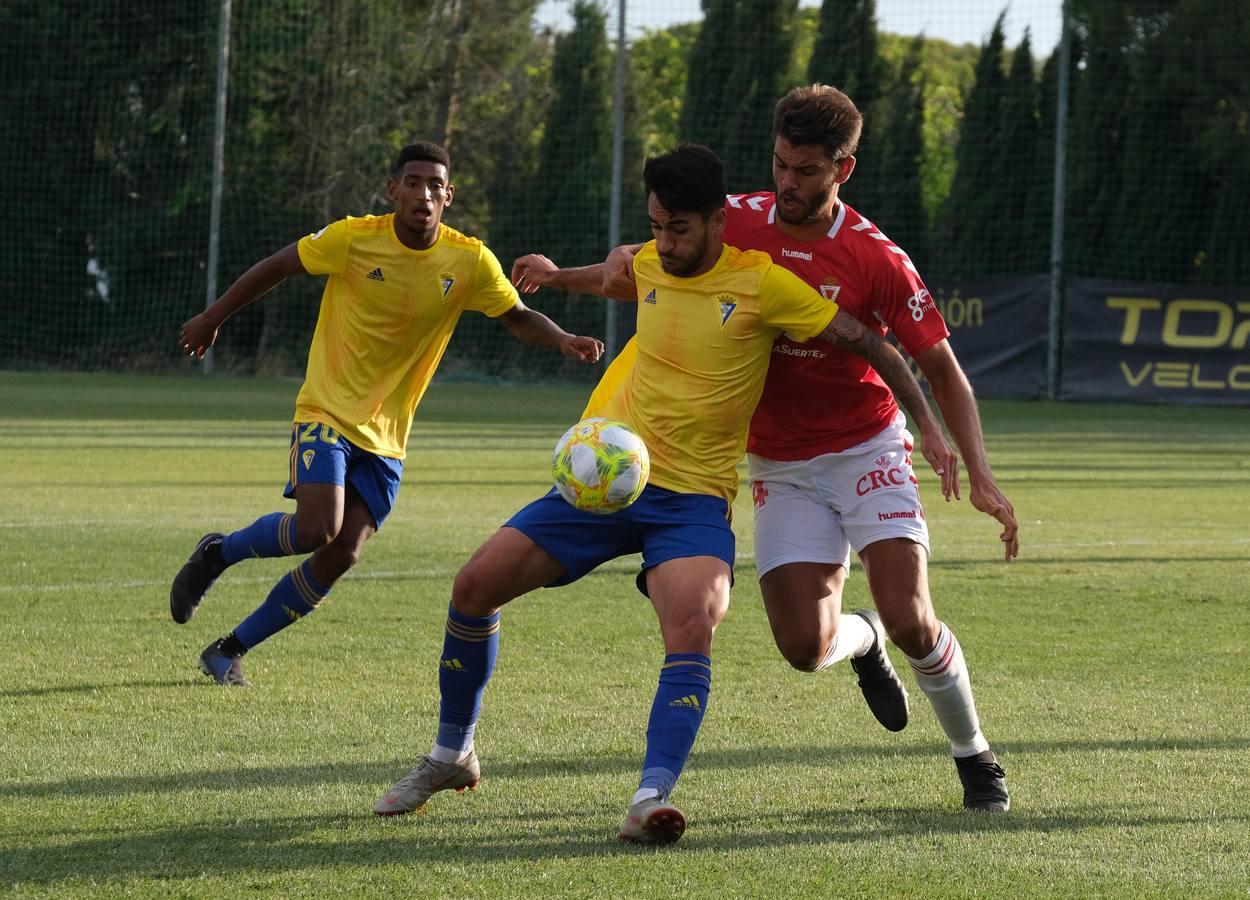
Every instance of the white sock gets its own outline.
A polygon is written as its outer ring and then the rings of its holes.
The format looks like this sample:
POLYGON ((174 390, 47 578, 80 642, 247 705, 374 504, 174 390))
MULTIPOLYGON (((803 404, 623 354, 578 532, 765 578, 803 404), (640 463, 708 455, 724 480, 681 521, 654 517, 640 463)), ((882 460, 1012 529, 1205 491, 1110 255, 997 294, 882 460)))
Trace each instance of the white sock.
POLYGON ((981 731, 964 658, 958 641, 946 625, 940 622, 940 634, 934 650, 921 660, 908 657, 919 686, 929 699, 940 724, 951 743, 952 754, 957 757, 971 756, 989 749, 989 745, 981 731))
POLYGON ((469 755, 473 748, 472 744, 467 749, 450 748, 434 743, 428 756, 437 762, 452 763, 458 762, 469 755))
POLYGON ((660 796, 660 792, 653 788, 640 788, 633 796, 630 806, 646 799, 660 796))
POLYGON ((863 617, 853 614, 840 614, 836 634, 825 657, 815 669, 819 671, 829 667, 841 660, 850 657, 859 657, 870 649, 876 635, 874 629, 863 617))

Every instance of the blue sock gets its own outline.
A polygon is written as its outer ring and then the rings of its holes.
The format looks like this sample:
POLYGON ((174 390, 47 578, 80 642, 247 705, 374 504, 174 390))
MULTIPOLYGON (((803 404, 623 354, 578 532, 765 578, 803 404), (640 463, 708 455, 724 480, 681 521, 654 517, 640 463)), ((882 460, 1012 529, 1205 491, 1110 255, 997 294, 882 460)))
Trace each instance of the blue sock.
POLYGON ((331 590, 319 584, 310 572, 310 560, 305 560, 302 564, 282 577, 271 591, 265 601, 234 630, 234 634, 245 649, 250 649, 299 619, 314 612, 331 590))
POLYGON ((644 758, 640 789, 655 789, 665 798, 671 793, 691 751, 708 702, 711 670, 710 659, 700 654, 677 653, 667 655, 661 670, 659 681, 648 724, 646 753, 644 758))
POLYGON ((464 615, 449 607, 443 653, 440 659, 439 680, 441 697, 438 732, 435 743, 448 749, 466 751, 473 745, 473 737, 485 687, 492 674, 499 646, 499 613, 483 618, 464 615))
POLYGON ((268 558, 295 555, 301 552, 296 543, 295 515, 275 512, 262 517, 250 525, 226 536, 222 541, 221 550, 223 560, 228 567, 245 558, 268 558))

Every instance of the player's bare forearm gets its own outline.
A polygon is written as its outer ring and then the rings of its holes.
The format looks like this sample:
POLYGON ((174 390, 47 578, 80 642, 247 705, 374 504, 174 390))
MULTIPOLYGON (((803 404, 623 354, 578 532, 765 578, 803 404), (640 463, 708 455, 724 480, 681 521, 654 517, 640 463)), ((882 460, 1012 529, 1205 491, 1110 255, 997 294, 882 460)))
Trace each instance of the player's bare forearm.
POLYGON ((589 363, 597 362, 603 353, 603 344, 595 338, 573 335, 565 331, 545 315, 518 302, 516 306, 499 318, 514 337, 529 344, 558 348, 566 357, 589 363))
POLYGON ((985 479, 993 480, 993 474, 987 459, 978 407, 972 389, 947 342, 943 341, 918 356, 917 362, 929 385, 944 422, 959 450, 972 483, 985 479))
POLYGON ((609 288, 610 279, 606 278, 606 263, 601 263, 579 267, 561 268, 542 254, 529 254, 514 261, 512 272, 512 282, 522 294, 533 294, 541 287, 563 290, 572 293, 624 300, 634 300, 633 290, 623 292, 609 288))
POLYGON ((963 456, 971 484, 970 499, 976 509, 996 519, 1004 527, 999 539, 1004 543, 1005 559, 1010 560, 1019 554, 1018 524, 1012 504, 998 487, 987 457, 977 403, 972 389, 947 342, 943 341, 917 356, 917 362, 925 376, 948 428, 963 456))
POLYGON ((305 272, 298 253, 297 244, 293 243, 252 266, 229 287, 217 300, 201 313, 184 323, 180 331, 178 342, 180 349, 189 356, 201 357, 216 340, 218 330, 234 313, 263 296, 291 275, 305 272))

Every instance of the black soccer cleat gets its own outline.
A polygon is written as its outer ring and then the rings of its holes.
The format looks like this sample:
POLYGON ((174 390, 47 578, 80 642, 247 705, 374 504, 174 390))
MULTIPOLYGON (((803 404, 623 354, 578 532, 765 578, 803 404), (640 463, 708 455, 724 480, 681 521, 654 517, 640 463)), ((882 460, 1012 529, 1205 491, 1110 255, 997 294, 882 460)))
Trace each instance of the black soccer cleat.
POLYGON ((878 614, 872 610, 857 610, 854 614, 866 620, 874 633, 874 643, 867 653, 859 657, 852 657, 850 661, 852 667, 859 677, 858 684, 871 711, 882 726, 893 732, 902 731, 909 721, 909 706, 907 692, 885 650, 885 633, 878 614))
POLYGON ((176 575, 170 590, 170 610, 175 623, 184 624, 193 616, 205 595, 214 582, 227 567, 221 557, 221 542, 224 537, 222 533, 209 533, 200 539, 188 560, 176 575))
POLYGON ((963 807, 967 809, 988 812, 1006 812, 1011 804, 1005 780, 1005 773, 992 751, 987 750, 973 756, 954 758, 957 772, 964 789, 963 807))

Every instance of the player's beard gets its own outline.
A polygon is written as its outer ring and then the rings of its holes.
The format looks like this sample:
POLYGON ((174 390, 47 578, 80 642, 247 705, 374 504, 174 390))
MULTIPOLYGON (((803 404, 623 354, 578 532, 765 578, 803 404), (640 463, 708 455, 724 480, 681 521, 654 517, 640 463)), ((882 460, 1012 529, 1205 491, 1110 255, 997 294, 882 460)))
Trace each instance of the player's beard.
POLYGON ((661 266, 665 273, 677 277, 690 277, 699 269, 707 255, 709 241, 705 234, 705 238, 689 257, 661 256, 661 266))
POLYGON ((820 220, 824 215, 824 209, 834 189, 834 183, 830 181, 806 207, 802 209, 798 216, 790 216, 785 213, 778 196, 776 204, 777 215, 786 224, 798 226, 808 225, 820 220))

